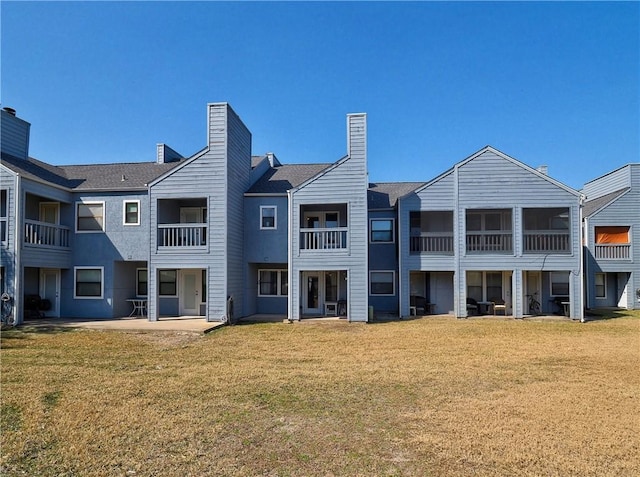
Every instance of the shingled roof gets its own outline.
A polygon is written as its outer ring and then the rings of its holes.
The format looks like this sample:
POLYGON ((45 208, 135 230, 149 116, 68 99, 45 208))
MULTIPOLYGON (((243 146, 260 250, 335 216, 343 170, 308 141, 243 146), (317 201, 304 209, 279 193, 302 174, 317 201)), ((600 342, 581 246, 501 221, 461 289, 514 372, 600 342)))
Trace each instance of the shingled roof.
POLYGON ((181 163, 180 161, 159 164, 155 162, 78 165, 56 166, 45 163, 32 158, 26 160, 3 154, 2 163, 8 168, 26 178, 34 180, 39 180, 77 191, 90 190, 132 190, 145 189, 150 182, 181 163))
POLYGON ((589 200, 584 203, 583 210, 583 216, 588 217, 613 201, 631 189, 629 188, 623 188, 592 200, 589 200))
POLYGON ((298 186, 309 179, 313 177, 331 165, 332 164, 302 164, 282 165, 270 168, 246 193, 267 194, 286 194, 287 191, 298 186))
POLYGON ((384 209, 395 208, 399 198, 407 194, 424 185, 424 182, 392 182, 388 183, 370 183, 368 191, 368 209, 372 210, 377 209, 384 209))

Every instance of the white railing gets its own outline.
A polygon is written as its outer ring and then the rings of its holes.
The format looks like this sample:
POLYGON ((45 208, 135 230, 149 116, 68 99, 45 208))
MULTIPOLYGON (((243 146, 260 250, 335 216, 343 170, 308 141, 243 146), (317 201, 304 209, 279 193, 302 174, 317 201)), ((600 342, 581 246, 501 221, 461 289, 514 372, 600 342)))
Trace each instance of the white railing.
POLYGON ((571 251, 570 242, 570 234, 566 231, 537 231, 529 230, 524 232, 523 236, 524 240, 523 249, 525 253, 530 252, 555 253, 567 253, 571 251))
POLYGON ((31 220, 25 220, 24 239, 24 243, 30 246, 68 248, 70 231, 69 227, 31 220))
POLYGON ((158 224, 158 247, 171 247, 175 248, 198 247, 206 246, 206 234, 207 224, 202 224, 187 223, 183 224, 158 224))
POLYGON ((452 233, 443 233, 441 234, 431 233, 418 236, 410 236, 410 253, 423 253, 446 254, 453 254, 454 248, 454 239, 452 233))
POLYGON ((622 260, 630 258, 630 252, 631 244, 595 244, 595 259, 616 260, 622 260))
POLYGON ((338 227, 336 228, 325 228, 301 229, 300 234, 300 248, 304 250, 324 250, 347 249, 347 227, 338 227))
POLYGON ((513 252, 513 240, 511 231, 492 231, 490 232, 481 232, 467 233, 466 238, 466 248, 467 252, 513 252))

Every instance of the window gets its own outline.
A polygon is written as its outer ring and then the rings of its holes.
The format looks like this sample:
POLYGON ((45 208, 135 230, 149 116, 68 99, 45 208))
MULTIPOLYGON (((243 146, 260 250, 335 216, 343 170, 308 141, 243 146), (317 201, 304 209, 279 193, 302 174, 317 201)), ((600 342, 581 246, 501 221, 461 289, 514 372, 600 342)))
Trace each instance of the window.
POLYGON ((203 268, 201 277, 202 293, 202 297, 201 299, 202 303, 206 303, 207 299, 207 270, 203 268))
POLYGON ((130 201, 123 201, 123 225, 140 225, 140 200, 134 200, 130 201))
POLYGON ((136 269, 136 296, 147 296, 148 292, 148 269, 136 269))
POLYGON ((103 267, 74 267, 74 274, 75 287, 74 292, 74 298, 79 299, 103 299, 103 275, 104 271, 103 267))
POLYGON ((483 301, 483 273, 479 271, 467 271, 467 297, 475 299, 477 301, 483 301))
POLYGON ((551 284, 551 296, 569 296, 569 272, 550 272, 551 284))
POLYGON ((606 299, 606 273, 595 273, 595 298, 602 299, 606 299))
POLYGON ((95 232, 104 231, 104 202, 81 202, 76 204, 76 232, 95 232))
POLYGON ((177 270, 159 270, 159 296, 177 296, 177 270))
POLYGON ((288 295, 288 270, 259 270, 258 274, 259 278, 259 296, 284 296, 288 295))
POLYGON ((8 195, 7 190, 0 190, 0 242, 6 242, 7 240, 7 197, 8 195))
POLYGON ((394 243, 394 219, 372 219, 370 222, 370 242, 375 243, 394 243))
POLYGON ((395 271, 372 271, 370 274, 370 295, 395 295, 395 271))
POLYGON ((277 210, 276 206, 260 206, 260 229, 266 230, 273 229, 277 229, 277 210))

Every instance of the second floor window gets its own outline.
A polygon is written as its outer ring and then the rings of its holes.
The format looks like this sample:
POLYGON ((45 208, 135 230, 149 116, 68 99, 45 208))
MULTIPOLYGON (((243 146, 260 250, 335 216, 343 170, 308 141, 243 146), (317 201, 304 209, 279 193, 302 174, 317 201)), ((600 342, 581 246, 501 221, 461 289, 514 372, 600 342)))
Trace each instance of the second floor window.
POLYGON ((104 231, 104 202, 81 202, 76 204, 76 232, 99 232, 104 231))
POLYGON ((276 220, 277 216, 277 210, 275 206, 260 206, 260 229, 277 229, 277 224, 276 220))
POLYGON ((123 214, 123 221, 124 225, 140 225, 140 202, 137 200, 130 201, 124 201, 123 206, 124 209, 123 214))
POLYGON ((394 243, 394 223, 393 219, 372 219, 370 222, 370 242, 375 243, 394 243))

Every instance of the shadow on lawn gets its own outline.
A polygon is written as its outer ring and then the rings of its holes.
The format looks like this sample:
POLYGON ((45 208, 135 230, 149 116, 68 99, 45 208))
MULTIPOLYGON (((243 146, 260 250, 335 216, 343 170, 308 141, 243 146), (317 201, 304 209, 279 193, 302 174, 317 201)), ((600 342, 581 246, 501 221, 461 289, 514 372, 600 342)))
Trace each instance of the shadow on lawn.
POLYGON ((36 326, 30 325, 27 321, 27 323, 13 327, 7 327, 3 326, 0 336, 0 348, 2 349, 21 348, 21 340, 29 339, 32 334, 49 334, 75 331, 74 329, 60 326, 36 326))
POLYGON ((629 311, 629 310, 617 308, 605 308, 601 309, 591 309, 585 311, 585 321, 599 321, 615 319, 620 318, 633 318, 634 316, 629 311))

